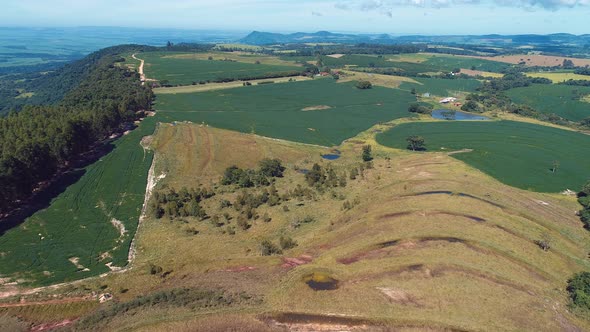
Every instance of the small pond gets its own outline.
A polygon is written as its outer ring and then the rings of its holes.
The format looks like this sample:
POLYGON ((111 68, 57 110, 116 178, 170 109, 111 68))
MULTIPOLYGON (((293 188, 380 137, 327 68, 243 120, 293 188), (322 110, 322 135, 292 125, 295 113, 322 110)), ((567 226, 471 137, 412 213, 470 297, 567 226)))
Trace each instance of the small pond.
POLYGON ((465 121, 468 120, 490 120, 487 117, 479 115, 458 111, 441 109, 432 111, 432 117, 436 119, 447 120, 465 121))
POLYGON ((330 160, 335 160, 340 158, 340 155, 338 154, 323 154, 322 157, 323 159, 330 160))
POLYGON ((316 291, 334 290, 338 288, 339 285, 338 281, 327 274, 322 272, 314 272, 310 274, 303 277, 303 281, 312 289, 316 291))

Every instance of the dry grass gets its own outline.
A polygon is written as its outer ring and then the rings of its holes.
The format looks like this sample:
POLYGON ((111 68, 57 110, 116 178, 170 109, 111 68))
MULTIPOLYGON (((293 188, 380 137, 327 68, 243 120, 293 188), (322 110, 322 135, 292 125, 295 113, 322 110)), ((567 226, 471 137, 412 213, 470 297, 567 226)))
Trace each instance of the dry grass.
POLYGON ((483 59, 501 62, 513 64, 517 64, 524 61, 527 66, 547 66, 551 67, 556 66, 561 66, 564 60, 572 60, 575 66, 583 66, 590 65, 590 59, 585 59, 565 57, 554 56, 540 55, 531 55, 521 54, 519 55, 507 55, 491 57, 473 56, 462 56, 472 58, 483 59))
MULTIPOLYGON (((579 204, 571 197, 528 192, 503 185, 492 178, 442 153, 412 153, 376 146, 374 132, 392 124, 381 124, 341 145, 342 158, 332 162, 338 173, 358 164, 362 144, 374 145, 374 168, 335 193, 345 195, 347 200, 359 199, 359 204, 347 211, 342 210, 342 201, 331 197, 329 192, 312 201, 288 201, 289 212, 284 212, 281 206, 260 208, 259 213, 269 213, 272 222, 255 221, 248 231, 238 230, 235 235, 224 234, 208 222, 147 219, 138 233, 138 257, 131 271, 86 284, 91 289, 105 283, 119 301, 156 290, 175 287, 221 288, 261 295, 265 300, 260 306, 226 309, 222 312, 194 312, 184 309, 145 311, 136 316, 120 316, 110 327, 152 331, 165 329, 186 330, 263 330, 280 326, 256 319, 260 314, 297 312, 318 315, 311 326, 293 321, 288 328, 321 330, 335 326, 324 316, 336 314, 403 329, 518 330, 556 331, 576 326, 587 330, 590 326, 565 310, 567 302, 564 290, 566 279, 575 272, 590 268, 587 258, 589 236, 574 213, 579 204), (262 257, 256 252, 261 239, 276 239, 281 235, 290 235, 300 244, 282 256, 262 257), (319 271, 339 280, 339 290, 314 292, 302 281, 306 275, 319 271), (303 265, 282 268, 284 257, 311 256, 303 265), (315 222, 293 230, 290 221, 306 215, 315 216, 315 222), (552 249, 548 252, 541 250, 532 242, 545 235, 551 237, 552 249), (468 194, 473 197, 443 194, 412 196, 419 193, 441 190, 468 194), (164 278, 149 273, 150 263, 171 272, 164 278), (188 235, 185 230, 189 226, 199 229, 198 235, 188 235), (350 257, 359 258, 345 265, 341 259, 350 257), (399 244, 383 247, 378 244, 391 241, 399 244), (473 216, 486 220, 478 222, 465 216, 473 216), (129 289, 124 295, 118 289, 129 289)), ((156 173, 166 172, 158 187, 212 185, 226 166, 254 167, 262 157, 281 158, 289 169, 276 185, 280 193, 299 184, 305 186, 303 175, 295 171, 293 167, 310 168, 314 162, 327 164, 318 156, 327 149, 280 141, 190 124, 161 124, 152 144, 157 154, 156 173)), ((218 195, 203 205, 210 214, 218 213, 219 199, 232 197, 233 193, 218 188, 218 195)))
POLYGON ((257 85, 261 82, 265 82, 272 81, 276 84, 281 83, 291 82, 293 80, 297 81, 301 81, 310 80, 311 78, 304 76, 296 76, 294 77, 284 77, 268 79, 262 79, 242 81, 238 81, 223 83, 210 83, 204 84, 192 85, 173 87, 166 87, 156 88, 152 91, 157 94, 166 94, 189 93, 201 92, 218 90, 235 88, 242 87, 244 82, 248 82, 253 85, 257 85))
POLYGON ((557 83, 566 81, 571 79, 576 80, 586 80, 590 79, 590 76, 571 73, 565 72, 538 72, 534 73, 527 73, 526 75, 530 77, 537 77, 550 79, 552 82, 557 83))
POLYGON ((420 84, 420 83, 410 78, 406 77, 397 76, 366 73, 344 70, 341 71, 346 75, 342 75, 338 81, 339 83, 355 81, 360 80, 370 81, 373 85, 385 87, 390 88, 398 88, 402 82, 406 82, 420 84))

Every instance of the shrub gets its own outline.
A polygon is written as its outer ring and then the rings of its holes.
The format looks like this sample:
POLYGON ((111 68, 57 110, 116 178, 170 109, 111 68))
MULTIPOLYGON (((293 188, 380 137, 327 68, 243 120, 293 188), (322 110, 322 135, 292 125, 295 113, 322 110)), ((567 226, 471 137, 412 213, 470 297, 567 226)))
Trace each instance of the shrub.
POLYGON ((275 244, 268 240, 263 240, 260 245, 260 249, 262 257, 263 256, 268 256, 276 254, 281 254, 282 252, 280 248, 275 244))
POLYGON ((568 282, 567 290, 574 305, 581 308, 586 309, 590 309, 590 272, 584 272, 574 275, 568 282))
POLYGON ((279 243, 281 247, 283 250, 287 250, 295 247, 298 245, 297 242, 290 237, 287 237, 281 236, 279 240, 279 243))
POLYGON ((362 149, 362 156, 361 156, 363 161, 368 162, 372 160, 373 160, 372 153, 372 149, 370 145, 364 145, 362 149))
POLYGON ((360 80, 361 81, 357 81, 355 85, 357 89, 371 89, 372 87, 372 83, 368 81, 360 80))

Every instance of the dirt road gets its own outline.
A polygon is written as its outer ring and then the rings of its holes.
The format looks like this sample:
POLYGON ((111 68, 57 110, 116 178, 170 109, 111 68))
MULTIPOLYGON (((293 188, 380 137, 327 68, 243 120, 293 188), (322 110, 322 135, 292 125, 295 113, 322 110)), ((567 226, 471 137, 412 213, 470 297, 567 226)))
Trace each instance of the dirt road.
POLYGON ((138 61, 140 61, 140 65, 138 69, 142 83, 145 83, 146 79, 146 77, 144 73, 144 65, 145 61, 136 57, 136 54, 134 54, 133 53, 132 58, 138 61))

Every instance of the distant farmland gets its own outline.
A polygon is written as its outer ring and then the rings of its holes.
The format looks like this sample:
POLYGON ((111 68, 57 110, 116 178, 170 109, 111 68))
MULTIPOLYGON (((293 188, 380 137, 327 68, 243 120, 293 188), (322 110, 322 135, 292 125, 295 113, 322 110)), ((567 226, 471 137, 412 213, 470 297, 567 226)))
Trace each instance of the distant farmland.
POLYGON ((590 116, 590 103, 579 100, 581 96, 590 94, 590 87, 580 87, 576 86, 545 84, 547 85, 534 85, 527 87, 511 89, 506 92, 509 97, 516 103, 528 105, 541 112, 546 113, 554 113, 564 118, 574 121, 579 121, 590 116))
POLYGON ((272 84, 191 94, 158 94, 156 107, 163 121, 169 122, 186 120, 199 123, 204 122, 215 127, 300 142, 329 146, 338 145, 344 140, 353 136, 377 123, 408 116, 407 107, 415 98, 408 91, 378 87, 362 91, 356 88, 353 83, 336 83, 331 79, 321 79, 313 81, 272 84))
POLYGON ((53 200, 49 207, 34 214, 19 226, 8 231, 0 238, 0 276, 21 279, 26 283, 43 285, 79 279, 104 273, 110 270, 105 264, 112 263, 113 268, 126 266, 130 244, 135 234, 144 198, 148 170, 151 164, 152 153, 140 147, 140 141, 143 136, 152 134, 157 120, 152 117, 146 119, 136 130, 116 141, 114 150, 93 164, 84 169, 85 174, 74 184, 53 200))
POLYGON ((520 122, 505 121, 489 122, 435 122, 402 124, 376 137, 380 144, 406 150, 406 137, 413 135, 425 136, 428 151, 436 152, 466 149, 473 149, 472 152, 454 154, 455 157, 511 186, 543 192, 558 192, 566 189, 577 190, 588 180, 588 170, 590 166, 590 155, 585 152, 590 144, 590 136, 570 131, 520 122), (555 160, 559 163, 559 168, 554 174, 551 169, 555 160))
POLYGON ((170 53, 148 52, 139 56, 146 61, 145 71, 147 78, 163 81, 167 81, 172 85, 188 85, 204 81, 215 81, 229 79, 242 79, 263 78, 270 75, 284 75, 291 74, 302 71, 302 67, 294 65, 290 66, 282 65, 256 64, 233 61, 213 60, 204 60, 180 57, 172 57, 170 53))

